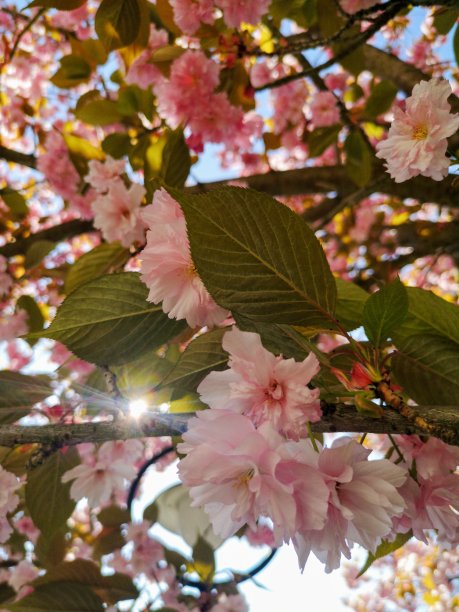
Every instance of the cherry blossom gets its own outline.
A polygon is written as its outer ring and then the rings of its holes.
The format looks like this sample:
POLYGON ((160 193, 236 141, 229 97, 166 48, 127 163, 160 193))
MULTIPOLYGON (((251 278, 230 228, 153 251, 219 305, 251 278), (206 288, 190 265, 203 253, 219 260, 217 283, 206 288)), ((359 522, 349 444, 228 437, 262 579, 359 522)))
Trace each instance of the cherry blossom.
POLYGON ((197 413, 197 417, 190 421, 188 430, 183 436, 184 442, 178 445, 178 451, 187 456, 179 462, 178 472, 181 480, 190 490, 193 506, 203 506, 211 520, 215 533, 226 538, 233 534, 246 523, 254 529, 260 515, 269 516, 274 524, 275 540, 282 539, 295 530, 296 508, 292 494, 294 486, 283 483, 275 473, 280 460, 279 447, 283 442, 282 438, 266 425, 262 430, 256 430, 250 420, 244 416, 227 410, 206 410, 197 413))
POLYGON ((141 253, 141 278, 149 289, 148 300, 155 303, 162 302, 162 308, 171 318, 186 319, 191 327, 220 324, 229 313, 217 305, 206 290, 194 267, 191 257, 184 216, 178 204, 165 190, 161 189, 154 192, 153 203, 142 210, 142 219, 148 229, 146 246, 141 253))
POLYGON ((154 24, 151 24, 148 46, 131 64, 126 75, 126 83, 138 85, 140 88, 147 89, 150 85, 162 82, 164 78, 160 70, 150 61, 153 52, 158 49, 167 45, 168 41, 168 36, 166 31, 162 29, 158 30, 154 24))
MULTIPOLYGON (((38 576, 39 572, 38 568, 33 565, 28 561, 22 559, 12 570, 8 582, 14 589, 18 592, 28 583, 34 580, 38 576)), ((25 595, 24 591, 21 595, 25 595)))
POLYGON ((365 9, 370 8, 376 4, 378 4, 378 0, 340 0, 340 3, 343 10, 350 14, 353 14, 361 10, 365 9))
POLYGON ((310 110, 313 124, 315 128, 330 126, 340 122, 340 113, 335 96, 329 91, 320 91, 315 94, 310 105, 310 110))
POLYGON ((62 483, 73 481, 70 490, 70 495, 75 501, 79 501, 83 498, 87 498, 89 506, 93 507, 106 504, 116 489, 123 488, 125 481, 133 478, 136 472, 134 466, 128 464, 123 461, 111 461, 109 456, 104 459, 97 459, 94 465, 89 465, 81 464, 64 473, 62 477, 62 483))
POLYGON ((270 0, 215 0, 216 5, 222 9, 224 20, 228 26, 236 28, 240 26, 243 22, 251 24, 256 24, 260 21, 262 17, 267 11, 270 4, 270 0))
POLYGON ((308 421, 314 422, 320 420, 321 414, 318 390, 310 389, 307 385, 320 369, 316 356, 312 353, 302 362, 275 356, 264 348, 259 335, 251 332, 242 332, 235 327, 223 336, 222 347, 230 354, 229 369, 221 372, 210 372, 197 388, 202 400, 212 408, 236 411, 246 415, 258 426, 265 422, 270 422, 276 430, 297 440, 301 433, 305 434, 305 426, 308 421))
POLYGON ((327 573, 339 566, 341 554, 350 559, 350 549, 355 542, 374 552, 384 537, 391 533, 393 517, 401 516, 405 508, 405 502, 399 490, 407 478, 406 470, 385 459, 368 461, 370 450, 364 448, 355 441, 340 437, 333 443, 332 447, 323 449, 319 456, 318 466, 322 474, 327 481, 330 493, 327 518, 324 528, 320 530, 299 530, 293 541, 298 554, 300 567, 304 566, 311 551, 325 564, 325 569, 327 573))
MULTIPOLYGON (((125 170, 126 165, 124 160, 116 160, 109 156, 103 161, 103 162, 95 159, 89 160, 88 165, 89 171, 85 178, 85 179, 94 189, 98 193, 103 194, 107 192, 112 184, 116 179, 120 179, 125 170)), ((117 182, 118 186, 121 183, 117 182)))
POLYGON ((212 25, 215 19, 214 13, 215 13, 214 5, 212 0, 171 0, 170 3, 173 9, 174 17, 174 21, 185 34, 193 35, 199 28, 202 23, 212 25))
POLYGON ((101 230, 103 236, 108 242, 119 241, 122 246, 128 247, 134 243, 144 243, 144 236, 145 226, 142 220, 140 206, 146 192, 143 187, 135 183, 127 189, 122 181, 110 185, 106 194, 98 196, 92 203, 92 209, 94 213, 94 226, 101 230))
POLYGON ((434 79, 416 84, 411 95, 406 101, 406 111, 395 106, 394 113, 394 119, 389 130, 387 139, 377 144, 377 157, 386 159, 388 172, 397 183, 405 181, 420 174, 438 181, 443 179, 448 174, 449 160, 445 155, 447 146, 447 138, 455 133, 459 127, 459 114, 451 114, 448 98, 452 92, 449 83, 445 80, 434 79))

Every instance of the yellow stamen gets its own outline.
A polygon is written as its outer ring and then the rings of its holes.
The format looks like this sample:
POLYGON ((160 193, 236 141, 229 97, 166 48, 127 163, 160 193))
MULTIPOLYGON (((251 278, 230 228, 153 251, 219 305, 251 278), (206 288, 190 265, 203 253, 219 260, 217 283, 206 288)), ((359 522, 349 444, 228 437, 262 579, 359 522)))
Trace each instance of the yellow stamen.
POLYGON ((245 472, 238 477, 234 484, 234 487, 238 488, 247 486, 248 482, 251 480, 254 475, 255 472, 253 468, 251 468, 245 472))
POLYGON ((423 140, 427 138, 428 134, 428 129, 426 125, 420 125, 416 127, 415 127, 413 131, 412 136, 414 140, 423 140))

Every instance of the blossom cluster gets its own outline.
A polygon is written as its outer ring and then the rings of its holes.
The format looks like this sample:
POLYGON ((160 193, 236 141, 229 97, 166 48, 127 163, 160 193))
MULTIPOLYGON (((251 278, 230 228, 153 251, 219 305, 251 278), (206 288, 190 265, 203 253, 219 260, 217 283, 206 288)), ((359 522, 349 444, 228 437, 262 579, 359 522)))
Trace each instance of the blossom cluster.
POLYGON ((201 399, 210 406, 191 420, 178 450, 186 456, 179 463, 178 471, 183 484, 189 488, 194 505, 204 507, 217 534, 227 539, 246 524, 255 533, 260 518, 266 517, 272 521, 274 546, 292 541, 303 569, 311 551, 324 563, 327 572, 339 567, 341 555, 349 559, 352 545, 359 544, 374 553, 383 540, 391 540, 399 533, 413 532, 414 536, 425 541, 428 530, 437 529, 440 541, 457 542, 459 533, 459 475, 452 473, 459 462, 459 450, 433 438, 424 444, 417 438, 400 437, 401 447, 405 451, 403 464, 397 465, 389 459, 369 459, 371 451, 349 437, 336 438, 330 446, 322 446, 307 435, 307 423, 319 420, 321 415, 317 391, 306 387, 319 369, 315 355, 310 355, 301 363, 275 356, 264 349, 257 334, 234 329, 224 335, 223 346, 230 356, 228 370, 209 373, 198 388, 201 399), (413 478, 413 460, 418 468, 413 478))

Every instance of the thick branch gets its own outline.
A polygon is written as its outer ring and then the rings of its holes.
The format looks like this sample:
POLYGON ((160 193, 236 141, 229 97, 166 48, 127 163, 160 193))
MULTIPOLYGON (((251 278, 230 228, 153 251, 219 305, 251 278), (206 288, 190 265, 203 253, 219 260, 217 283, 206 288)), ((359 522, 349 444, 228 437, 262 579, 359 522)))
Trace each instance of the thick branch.
POLYGON ((0 159, 3 159, 9 162, 16 163, 36 170, 36 163, 37 161, 35 156, 31 154, 27 154, 6 148, 0 144, 0 159))
MULTIPOLYGON (((139 420, 124 418, 111 422, 88 423, 71 425, 58 424, 39 426, 27 426, 5 425, 0 427, 0 446, 11 447, 25 444, 36 443, 54 446, 71 446, 86 442, 97 443, 114 440, 122 440, 145 437, 155 437, 171 435, 179 435, 185 431, 188 419, 192 417, 193 413, 172 415, 147 416, 139 420)), ((355 407, 340 403, 338 404, 328 404, 322 420, 312 424, 312 431, 321 433, 334 432, 357 432, 407 434, 425 434, 425 430, 414 425, 394 410, 387 409, 383 418, 376 418, 364 415, 356 411, 355 407)), ((447 443, 459 446, 459 411, 457 406, 420 406, 415 408, 418 415, 434 425, 437 435, 447 443)))
POLYGON ((86 233, 96 231, 91 221, 76 219, 71 221, 63 223, 59 225, 48 228, 24 238, 21 238, 12 243, 8 243, 0 247, 0 255, 7 257, 11 257, 16 255, 25 253, 30 247, 34 243, 42 240, 46 240, 58 242, 86 233))
MULTIPOLYGON (((248 187, 275 196, 285 196, 300 195, 312 193, 326 193, 335 191, 346 195, 355 191, 356 187, 347 174, 344 166, 327 166, 325 167, 310 167, 279 172, 273 172, 245 177, 238 179, 245 182, 248 187)), ((432 202, 451 207, 459 207, 459 183, 454 175, 450 175, 441 182, 437 182, 425 177, 420 176, 403 183, 395 183, 383 168, 382 163, 375 165, 374 177, 376 179, 380 173, 386 179, 378 184, 376 191, 402 198, 413 198, 423 202, 432 202)), ((236 179, 232 179, 201 184, 188 188, 191 193, 207 192, 225 186, 236 179)))

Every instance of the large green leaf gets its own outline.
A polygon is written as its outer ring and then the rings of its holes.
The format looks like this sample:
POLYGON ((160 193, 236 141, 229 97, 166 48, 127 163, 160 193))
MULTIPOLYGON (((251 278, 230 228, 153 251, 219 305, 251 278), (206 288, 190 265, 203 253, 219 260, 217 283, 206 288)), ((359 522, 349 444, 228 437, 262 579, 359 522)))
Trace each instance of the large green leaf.
POLYGON ((47 329, 37 334, 31 334, 31 337, 46 337, 60 341, 77 356, 87 361, 101 365, 119 365, 140 357, 144 353, 158 347, 177 335, 187 326, 184 322, 169 319, 160 306, 147 302, 147 289, 140 279, 137 273, 129 272, 103 276, 78 288, 70 294, 57 311, 56 317, 47 329))
POLYGON ((118 573, 108 576, 101 575, 100 569, 97 564, 90 560, 82 559, 78 559, 68 562, 64 562, 48 570, 45 575, 38 577, 34 582, 34 587, 46 584, 63 582, 68 583, 85 585, 94 589, 104 602, 113 604, 121 600, 127 600, 134 599, 138 596, 138 592, 130 577, 124 574, 118 573))
POLYGON ((64 525, 75 507, 75 501, 70 498, 70 483, 62 483, 61 479, 63 474, 79 464, 79 455, 75 448, 71 447, 64 450, 60 450, 55 452, 39 466, 30 471, 25 488, 25 501, 31 517, 34 523, 40 530, 45 537, 50 537, 64 525))
POLYGON ((222 542, 221 538, 214 534, 208 515, 200 508, 191 507, 191 500, 188 490, 181 485, 176 485, 166 490, 157 498, 156 502, 158 510, 158 521, 162 526, 171 531, 180 535, 191 547, 195 546, 200 537, 204 538, 215 550, 222 542))
POLYGON ((418 403, 430 405, 459 405, 459 346, 443 337, 430 335, 415 335, 400 339, 397 343, 398 350, 392 358, 392 368, 397 380, 406 392, 418 403))
POLYGON ((53 390, 49 384, 49 380, 45 377, 36 377, 22 374, 18 372, 8 371, 0 371, 0 424, 12 423, 27 414, 35 403, 42 401, 52 394, 53 390))
POLYGON ((41 585, 35 588, 32 593, 6 608, 12 612, 103 612, 104 609, 102 601, 91 589, 84 585, 76 584, 65 582, 58 582, 41 585))
POLYGON ((71 54, 63 57, 60 60, 60 67, 50 80, 57 88, 71 88, 86 82, 88 81, 91 75, 91 66, 82 58, 76 55, 71 54))
POLYGON ((103 0, 96 13, 95 20, 95 26, 96 32, 99 38, 103 43, 107 50, 112 50, 132 44, 136 39, 139 33, 141 26, 141 12, 138 0, 103 0))
POLYGON ((406 289, 399 279, 398 279, 386 285, 378 291, 370 296, 364 305, 363 314, 363 323, 366 334, 370 341, 377 347, 389 337, 392 331, 402 324, 406 317, 408 312, 408 298, 406 289))
POLYGON ((228 354, 222 349, 222 341, 223 335, 229 330, 224 328, 214 330, 198 337, 190 343, 180 357, 175 367, 165 378, 162 382, 162 386, 172 386, 191 391, 195 391, 198 385, 209 372, 216 370, 221 370, 225 368, 228 360, 228 354))
POLYGON ((70 267, 65 280, 65 289, 66 293, 70 293, 78 287, 101 276, 112 272, 119 269, 125 263, 129 257, 129 251, 123 247, 117 242, 112 243, 104 243, 96 247, 83 255, 70 267))
POLYGON ((362 325, 363 314, 364 306, 370 295, 363 289, 354 283, 337 278, 336 281, 338 295, 338 299, 336 307, 336 318, 347 330, 351 330, 362 325))
POLYGON ((393 338, 396 344, 403 338, 413 335, 428 334, 442 336, 458 344, 459 344, 459 307, 437 296, 430 291, 418 288, 406 288, 409 300, 408 315, 404 321, 402 326, 393 331, 393 338))
POLYGON ((318 324, 333 326, 330 321, 334 312, 336 297, 336 285, 323 251, 317 238, 307 224, 288 208, 266 195, 247 189, 228 187, 202 195, 191 195, 174 190, 170 190, 172 196, 178 200, 185 214, 193 260, 206 287, 217 303, 230 310, 258 321, 308 326, 318 324))

